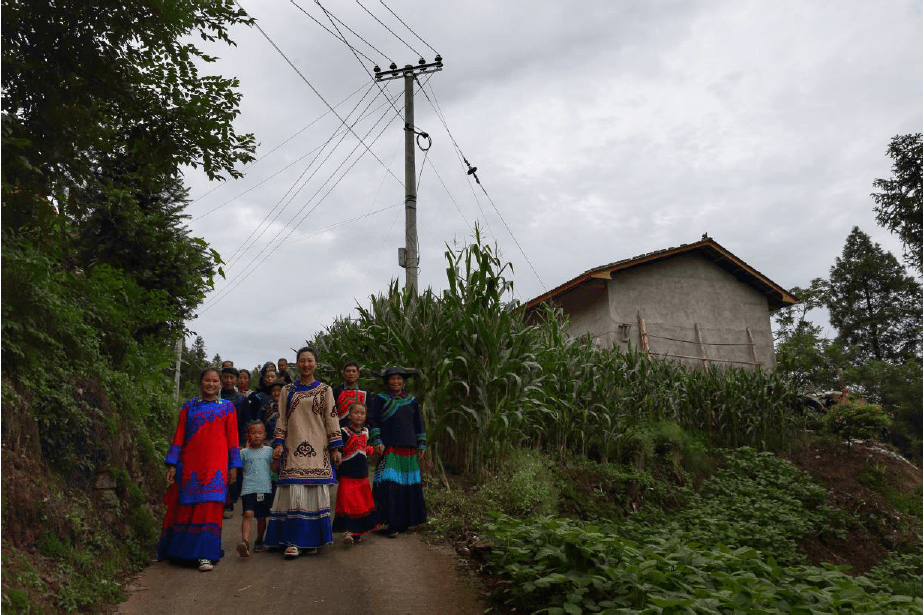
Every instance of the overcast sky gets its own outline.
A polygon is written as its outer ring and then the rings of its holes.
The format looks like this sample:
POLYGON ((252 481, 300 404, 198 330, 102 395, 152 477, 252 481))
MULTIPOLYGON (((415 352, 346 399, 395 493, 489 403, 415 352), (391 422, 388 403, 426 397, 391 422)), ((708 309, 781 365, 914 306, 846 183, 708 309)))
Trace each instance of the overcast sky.
MULTIPOLYGON (((525 302, 590 268, 643 253, 699 240, 703 232, 783 287, 806 286, 813 277, 825 277, 854 225, 899 257, 901 243, 874 223, 872 180, 889 176, 891 163, 885 152, 892 135, 922 131, 922 4, 918 1, 712 1, 461 2, 385 1, 426 44, 401 24, 379 0, 343 1, 324 6, 377 50, 337 23, 361 59, 289 2, 240 1, 299 72, 255 29, 234 29, 235 48, 208 48, 221 59, 208 70, 239 79, 243 99, 236 129, 256 135, 259 159, 240 180, 217 184, 190 170, 192 233, 205 238, 225 259, 225 274, 189 326, 204 338, 208 351, 247 367, 286 356, 314 334, 405 275, 396 260, 404 235, 403 80, 373 84, 371 63, 406 65, 441 54, 445 70, 420 78, 427 95, 415 93, 415 125, 433 138, 429 152, 417 151, 420 287, 445 288, 445 243, 466 242, 476 221, 514 267, 515 298, 525 302), (452 138, 476 171, 490 200, 466 173, 452 138), (353 127, 346 135, 328 105, 353 127), (363 5, 395 33, 374 21, 363 5), (441 109, 449 133, 433 108, 441 109)), ((333 30, 319 4, 299 0, 300 7, 333 30)))

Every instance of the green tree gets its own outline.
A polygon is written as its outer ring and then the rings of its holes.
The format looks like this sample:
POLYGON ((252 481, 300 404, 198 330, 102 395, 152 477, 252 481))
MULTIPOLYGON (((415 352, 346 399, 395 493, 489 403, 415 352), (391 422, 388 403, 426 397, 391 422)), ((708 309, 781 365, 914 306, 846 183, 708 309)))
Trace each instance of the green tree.
POLYGON ((922 197, 922 134, 896 135, 891 141, 887 153, 892 159, 892 176, 888 179, 875 179, 873 186, 882 191, 870 194, 877 205, 874 209, 878 224, 898 235, 904 246, 904 257, 907 264, 920 273, 922 268, 922 197))
POLYGON ((852 351, 859 361, 872 360, 900 363, 920 356, 921 338, 921 285, 913 278, 907 275, 903 267, 893 255, 885 251, 855 226, 847 239, 842 254, 831 269, 826 301, 832 326, 838 331, 838 340, 852 351))
POLYGON ((827 287, 826 281, 816 277, 807 288, 794 287, 790 292, 800 300, 794 305, 778 310, 773 317, 776 330, 775 343, 778 369, 792 377, 802 391, 832 388, 836 382, 836 367, 832 365, 831 358, 828 351, 831 345, 830 341, 822 337, 822 327, 807 318, 809 313, 825 306, 827 287))
POLYGON ((191 347, 188 348, 184 346, 180 375, 181 379, 181 394, 184 399, 198 395, 198 378, 202 370, 210 366, 210 362, 206 353, 206 348, 205 343, 202 337, 197 335, 191 347))
POLYGON ((74 189, 99 181, 96 170, 115 167, 114 162, 130 159, 137 165, 136 185, 172 176, 181 164, 203 168, 210 178, 240 175, 234 165, 252 160, 253 135, 235 133, 232 123, 239 112, 238 80, 200 74, 198 64, 215 60, 194 45, 192 36, 233 44, 227 30, 234 25, 252 21, 232 0, 195 1, 183 3, 136 0, 87 0, 64 3, 39 3, 16 0, 3 0, 0 23, 3 112, 3 223, 21 232, 36 232, 45 223, 63 222, 55 213, 78 215, 87 203, 72 199, 74 189))
POLYGON ((120 167, 97 172, 108 176, 103 180, 75 190, 75 200, 88 203, 81 210, 88 212, 76 221, 77 230, 73 235, 73 257, 77 266, 85 269, 103 262, 121 270, 149 292, 161 292, 173 309, 173 319, 141 332, 165 337, 182 328, 213 283, 213 278, 221 261, 216 251, 210 249, 204 239, 191 237, 184 221, 190 217, 184 214, 188 192, 176 175, 146 181, 152 186, 151 192, 134 180, 136 169, 120 167))

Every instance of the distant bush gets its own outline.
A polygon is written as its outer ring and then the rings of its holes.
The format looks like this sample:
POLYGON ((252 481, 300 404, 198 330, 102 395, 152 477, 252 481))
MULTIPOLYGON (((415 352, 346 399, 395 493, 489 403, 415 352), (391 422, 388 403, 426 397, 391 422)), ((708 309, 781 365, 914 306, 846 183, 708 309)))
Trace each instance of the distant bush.
POLYGON ((534 451, 520 449, 513 452, 504 459, 497 471, 486 480, 479 491, 478 496, 489 509, 498 512, 518 516, 526 516, 532 514, 553 514, 557 511, 558 493, 553 475, 550 469, 551 462, 547 457, 534 451))
POLYGON ((846 443, 849 452, 851 440, 856 439, 867 440, 879 436, 891 423, 891 418, 879 405, 865 402, 846 401, 836 405, 829 409, 825 417, 825 425, 827 430, 843 439, 846 443))

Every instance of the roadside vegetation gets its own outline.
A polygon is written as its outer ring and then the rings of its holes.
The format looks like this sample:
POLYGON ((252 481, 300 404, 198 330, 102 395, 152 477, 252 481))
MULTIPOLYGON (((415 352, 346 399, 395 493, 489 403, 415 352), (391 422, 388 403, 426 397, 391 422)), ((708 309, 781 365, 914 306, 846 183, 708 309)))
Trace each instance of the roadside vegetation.
MULTIPOLYGON (((411 391, 421 398, 431 449, 425 474, 431 534, 451 539, 462 557, 486 575, 497 612, 545 612, 921 611, 921 471, 857 439, 875 440, 885 433, 901 452, 921 463, 920 284, 857 228, 829 276, 795 292, 805 303, 778 315, 780 370, 714 369, 691 371, 672 363, 566 336, 564 314, 550 306, 538 324, 528 324, 509 299, 512 270, 477 232, 470 246, 447 247, 447 290, 410 296, 396 284, 311 340, 322 358, 320 378, 333 382, 343 361, 357 358, 370 370, 397 363, 420 371, 411 391), (804 407, 807 392, 840 386, 846 386, 863 396, 820 415, 804 407), (822 305, 830 311, 838 339, 824 341, 806 313, 822 305), (876 299, 860 301, 870 288, 876 299)), ((194 3, 164 15, 144 2, 43 5, 2 0, 3 136, 2 320, 3 610, 22 613, 94 611, 121 598, 121 581, 148 561, 158 535, 163 459, 174 420, 172 350, 221 267, 221 257, 186 228, 182 165, 202 166, 211 178, 240 175, 239 165, 252 160, 253 137, 233 130, 240 100, 235 79, 198 75, 196 63, 211 60, 187 40, 227 41, 229 26, 250 21, 232 2, 194 3)), ((920 134, 893 139, 894 179, 877 181, 877 214, 907 245, 906 259, 920 270, 920 134)), ((184 384, 207 362, 201 337, 189 352, 184 384)), ((379 383, 366 372, 367 389, 379 383)))

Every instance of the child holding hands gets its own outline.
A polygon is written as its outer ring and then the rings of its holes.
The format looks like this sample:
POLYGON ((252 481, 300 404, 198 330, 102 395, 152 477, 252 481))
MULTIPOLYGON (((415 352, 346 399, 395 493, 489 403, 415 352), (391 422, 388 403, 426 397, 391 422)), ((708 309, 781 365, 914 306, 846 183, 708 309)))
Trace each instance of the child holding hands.
POLYGON ((249 540, 253 517, 257 517, 258 522, 257 536, 255 540, 254 552, 264 551, 263 538, 266 526, 266 518, 269 514, 272 501, 271 473, 278 470, 278 462, 273 458, 272 448, 264 444, 266 435, 264 423, 258 419, 247 424, 248 446, 240 452, 243 469, 243 483, 241 494, 243 505, 242 540, 236 547, 241 557, 250 557, 249 540))
POLYGON ((355 401, 350 404, 347 415, 349 422, 341 428, 341 435, 344 443, 341 460, 338 466, 338 486, 335 504, 335 514, 332 526, 334 532, 344 531, 343 542, 348 545, 361 541, 361 536, 377 528, 378 524, 369 478, 367 455, 372 454, 373 450, 368 444, 369 433, 365 426, 367 408, 363 403, 355 401))

